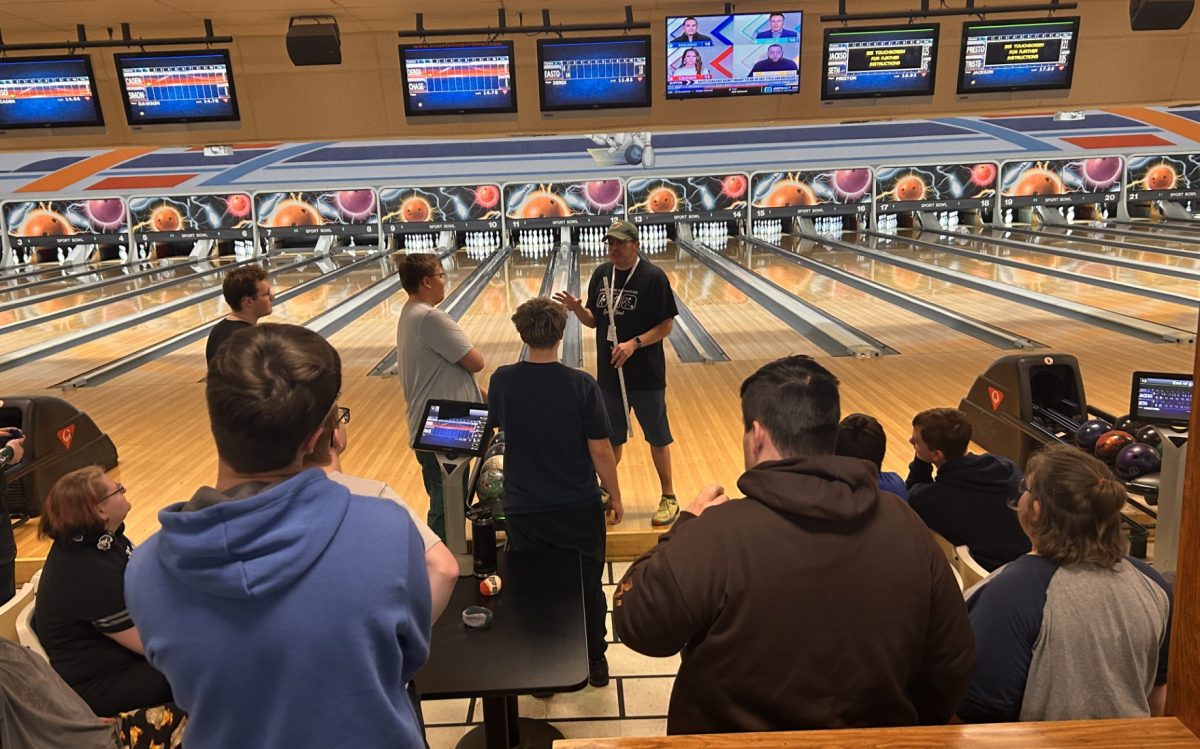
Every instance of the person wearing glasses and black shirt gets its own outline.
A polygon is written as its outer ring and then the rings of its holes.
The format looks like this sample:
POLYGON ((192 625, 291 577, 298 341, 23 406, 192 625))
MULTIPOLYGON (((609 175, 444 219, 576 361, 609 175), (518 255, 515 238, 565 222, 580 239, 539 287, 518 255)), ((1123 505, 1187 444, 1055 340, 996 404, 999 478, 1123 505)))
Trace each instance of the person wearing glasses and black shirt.
POLYGON ((249 265, 235 268, 225 275, 222 286, 223 295, 232 312, 216 324, 211 330, 206 346, 206 362, 210 362, 221 345, 237 331, 255 325, 261 318, 272 314, 274 297, 266 270, 258 265, 249 265))
POLYGON ((100 467, 92 466, 71 472, 58 479, 46 498, 40 519, 39 536, 54 539, 42 573, 36 598, 34 626, 53 668, 100 717, 111 717, 123 712, 172 702, 172 690, 165 677, 146 661, 141 638, 126 608, 123 577, 134 546, 124 534, 124 521, 131 507, 124 487, 114 482, 100 467))

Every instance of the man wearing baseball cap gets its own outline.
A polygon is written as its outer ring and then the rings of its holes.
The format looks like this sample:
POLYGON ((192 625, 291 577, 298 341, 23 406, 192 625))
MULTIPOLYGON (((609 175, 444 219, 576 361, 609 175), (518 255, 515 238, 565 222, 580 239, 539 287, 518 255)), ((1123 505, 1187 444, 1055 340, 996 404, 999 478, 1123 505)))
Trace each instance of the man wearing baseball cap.
POLYGON ((606 233, 609 261, 597 267, 589 282, 586 303, 565 291, 558 292, 554 297, 580 319, 581 323, 596 330, 597 376, 612 428, 612 441, 616 459, 619 464, 628 434, 628 412, 631 407, 651 448, 651 455, 661 486, 660 504, 652 519, 653 526, 667 526, 674 522, 679 510, 673 487, 669 446, 672 442, 665 402, 665 361, 663 341, 669 334, 678 311, 669 281, 663 271, 639 255, 639 229, 629 221, 616 221, 606 233), (610 326, 610 298, 615 326, 610 326))

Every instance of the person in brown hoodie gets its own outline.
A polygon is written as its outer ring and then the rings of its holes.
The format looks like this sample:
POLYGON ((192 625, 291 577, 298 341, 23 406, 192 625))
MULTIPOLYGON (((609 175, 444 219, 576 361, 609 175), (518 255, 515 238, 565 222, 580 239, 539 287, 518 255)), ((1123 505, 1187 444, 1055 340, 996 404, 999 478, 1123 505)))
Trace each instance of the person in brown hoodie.
POLYGON ((663 657, 682 651, 682 662, 670 697, 668 734, 741 732, 944 723, 951 718, 968 685, 975 659, 975 644, 959 589, 947 561, 918 516, 899 498, 878 492, 875 467, 865 460, 832 455, 840 413, 837 378, 809 357, 792 356, 764 365, 741 385, 746 470, 737 483, 746 498, 730 502, 721 486, 707 486, 655 546, 632 565, 614 593, 613 625, 619 640, 638 653, 663 657))

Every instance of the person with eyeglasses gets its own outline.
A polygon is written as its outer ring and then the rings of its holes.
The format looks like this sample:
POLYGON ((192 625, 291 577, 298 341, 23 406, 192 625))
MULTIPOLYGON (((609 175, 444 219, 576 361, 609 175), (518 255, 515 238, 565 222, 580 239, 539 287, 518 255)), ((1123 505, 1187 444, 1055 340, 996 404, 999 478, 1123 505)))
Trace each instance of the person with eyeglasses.
POLYGON ((206 363, 211 361, 222 344, 237 331, 257 324, 260 319, 272 314, 274 295, 266 270, 260 265, 253 264, 234 268, 225 275, 222 286, 223 296, 232 311, 214 326, 210 332, 206 346, 206 363))
POLYGON ((124 532, 124 521, 131 508, 125 487, 106 475, 100 467, 90 466, 67 473, 54 484, 43 503, 38 536, 54 540, 43 569, 35 601, 34 627, 54 669, 84 700, 98 716, 111 717, 123 712, 172 702, 172 690, 166 678, 146 661, 141 637, 125 604, 124 574, 134 547, 124 532))
POLYGON ((1146 717, 1164 714, 1173 594, 1170 584, 1143 560, 1130 557, 1121 529, 1121 513, 1127 499, 1126 489, 1103 462, 1071 445, 1051 445, 1030 457, 1014 515, 1032 543, 1032 551, 1005 565, 968 591, 967 608, 977 644, 978 658, 972 681, 956 715, 966 722, 1038 721, 1146 717))
MULTIPOLYGON (((419 431, 426 403, 431 399, 479 402, 485 397, 474 377, 485 368, 485 359, 459 325, 438 306, 446 297, 446 278, 438 257, 430 253, 402 255, 397 264, 399 278, 408 298, 402 309, 397 326, 397 349, 399 376, 405 399, 409 444, 419 431)), ((441 539, 446 538, 442 469, 434 452, 415 451, 416 459, 421 468, 424 486, 429 497, 428 524, 441 539)), ((466 497, 467 474, 463 474, 463 492, 466 497)))

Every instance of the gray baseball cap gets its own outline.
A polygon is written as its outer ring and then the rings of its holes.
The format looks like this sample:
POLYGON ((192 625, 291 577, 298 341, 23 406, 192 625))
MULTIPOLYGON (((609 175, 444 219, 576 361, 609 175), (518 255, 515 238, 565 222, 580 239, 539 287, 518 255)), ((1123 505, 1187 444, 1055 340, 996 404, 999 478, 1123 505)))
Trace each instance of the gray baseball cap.
POLYGON ((614 239, 622 241, 639 241, 639 228, 634 224, 627 221, 615 221, 608 229, 604 239, 614 239))

